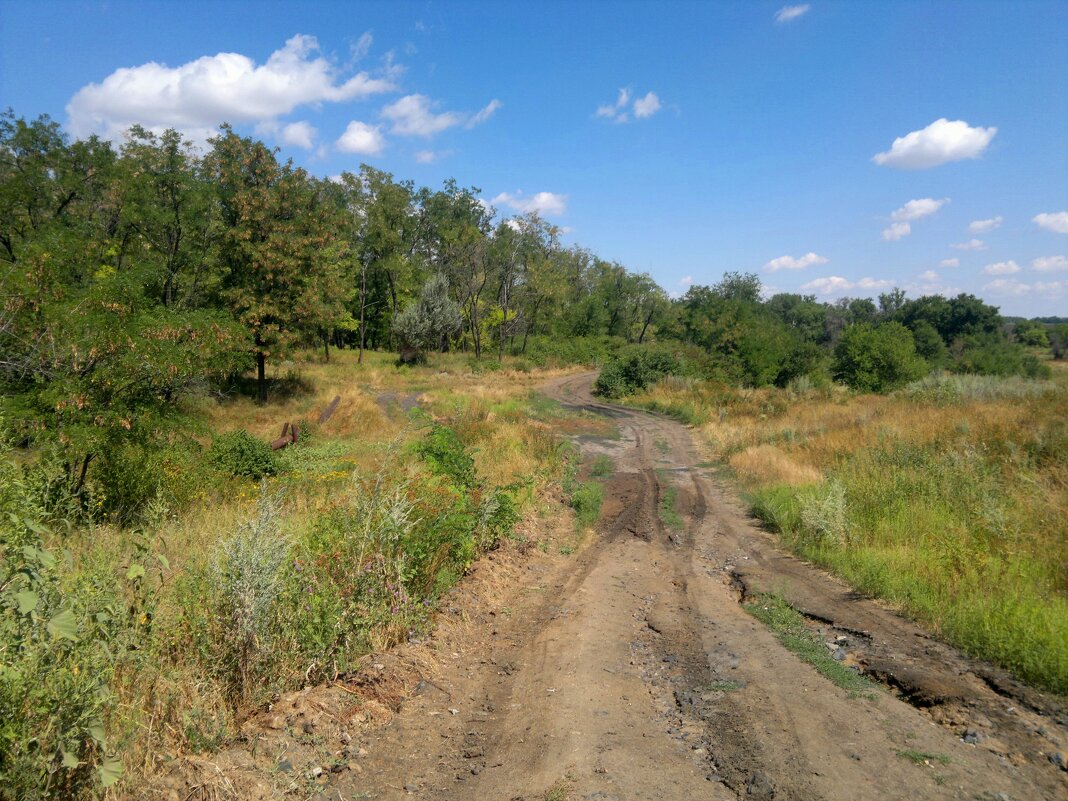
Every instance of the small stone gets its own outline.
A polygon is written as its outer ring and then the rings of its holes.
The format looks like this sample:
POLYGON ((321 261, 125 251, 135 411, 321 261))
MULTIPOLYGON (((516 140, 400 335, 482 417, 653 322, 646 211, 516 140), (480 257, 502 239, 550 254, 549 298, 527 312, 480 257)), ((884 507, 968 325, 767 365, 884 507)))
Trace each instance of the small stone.
POLYGON ((775 787, 773 782, 769 776, 762 771, 757 771, 752 774, 747 784, 746 791, 747 795, 752 797, 756 801, 773 801, 775 794, 775 787))
POLYGON ((477 764, 476 764, 471 767, 470 771, 472 775, 476 775, 476 776, 480 774, 482 770, 482 766, 477 764))
POLYGON ((1059 750, 1050 754, 1049 757, 1050 762, 1062 770, 1068 771, 1068 751, 1063 750, 1059 750))
POLYGON ((982 733, 975 729, 966 729, 966 731, 962 738, 963 742, 969 744, 977 744, 986 738, 982 733))
POLYGON ((324 773, 323 768, 319 766, 315 766, 308 771, 308 778, 316 778, 320 777, 324 773))
POLYGON ((349 762, 347 765, 347 769, 352 772, 357 773, 362 773, 362 767, 358 763, 354 762, 349 762))
POLYGON ((412 794, 416 793, 419 789, 417 785, 413 784, 405 784, 404 789, 407 793, 412 794))
POLYGON ((305 721, 302 725, 302 729, 304 733, 309 735, 314 733, 316 729, 316 724, 311 721, 305 721))
POLYGON ((277 768, 278 771, 284 773, 289 773, 293 771, 293 766, 290 760, 284 759, 278 763, 277 768))

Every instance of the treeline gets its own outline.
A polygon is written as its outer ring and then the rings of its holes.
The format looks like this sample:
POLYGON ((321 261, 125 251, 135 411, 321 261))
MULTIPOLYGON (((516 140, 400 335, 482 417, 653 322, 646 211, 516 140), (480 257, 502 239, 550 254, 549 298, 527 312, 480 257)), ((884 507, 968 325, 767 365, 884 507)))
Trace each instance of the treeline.
POLYGON ((533 214, 501 220, 476 190, 448 181, 439 189, 420 188, 369 166, 327 181, 279 159, 275 151, 224 126, 201 154, 172 130, 159 135, 134 126, 120 148, 96 137, 72 142, 47 116, 28 122, 9 111, 0 116, 0 412, 7 435, 23 446, 59 446, 67 485, 77 496, 91 470, 128 446, 171 437, 178 397, 256 368, 259 400, 267 399, 266 365, 297 347, 345 348, 397 350, 406 361, 419 361, 427 351, 457 350, 498 361, 508 352, 541 361, 554 350, 565 360, 603 359, 607 347, 650 340, 685 342, 700 354, 707 374, 745 385, 784 385, 802 376, 881 392, 934 368, 1037 375, 1043 368, 1015 341, 1064 349, 1061 327, 1022 323, 1006 329, 997 310, 974 297, 905 299, 902 292, 826 305, 809 296, 782 293, 764 301, 756 275, 729 274, 716 286, 696 286, 674 301, 648 275, 633 273, 578 246, 562 247, 559 229, 533 214))

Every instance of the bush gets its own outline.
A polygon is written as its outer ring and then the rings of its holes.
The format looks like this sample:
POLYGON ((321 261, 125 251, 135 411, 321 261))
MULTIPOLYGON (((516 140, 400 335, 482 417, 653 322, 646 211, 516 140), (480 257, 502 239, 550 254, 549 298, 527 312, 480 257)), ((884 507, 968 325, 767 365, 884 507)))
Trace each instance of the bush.
POLYGON ((619 357, 605 365, 595 382, 595 393, 604 397, 614 399, 645 389, 663 377, 670 375, 680 375, 685 372, 683 364, 675 354, 665 349, 648 347, 636 347, 622 352, 619 357))
POLYGON ((208 454, 208 463, 218 471, 234 476, 246 476, 255 480, 277 473, 277 462, 269 444, 255 437, 243 430, 236 430, 222 435, 214 439, 208 454))
POLYGON ((66 563, 42 544, 44 508, 36 502, 23 474, 0 445, 0 798, 77 799, 93 797, 120 777, 121 765, 106 752, 105 721, 112 702, 108 690, 125 615, 113 581, 104 577, 83 587, 66 587, 66 563))
POLYGON ((928 372, 928 366, 917 353, 913 336, 908 329, 894 321, 876 327, 866 323, 848 326, 835 350, 834 377, 854 389, 875 392, 887 392, 919 378, 928 372))
POLYGON ((1008 342, 996 336, 971 337, 961 341, 957 346, 958 354, 952 367, 954 372, 993 376, 1009 376, 1014 375, 1032 378, 1049 378, 1051 374, 1050 368, 1042 363, 1021 345, 1008 342))

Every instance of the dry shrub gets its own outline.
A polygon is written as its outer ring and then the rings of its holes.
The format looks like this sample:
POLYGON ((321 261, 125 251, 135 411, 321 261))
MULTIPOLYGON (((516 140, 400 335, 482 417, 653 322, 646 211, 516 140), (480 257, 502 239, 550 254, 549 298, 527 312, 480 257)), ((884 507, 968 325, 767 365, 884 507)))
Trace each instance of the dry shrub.
POLYGON ((801 485, 819 482, 823 477, 820 471, 813 466, 796 461, 773 445, 759 445, 745 450, 730 457, 729 466, 745 479, 762 483, 782 483, 792 485, 801 485))

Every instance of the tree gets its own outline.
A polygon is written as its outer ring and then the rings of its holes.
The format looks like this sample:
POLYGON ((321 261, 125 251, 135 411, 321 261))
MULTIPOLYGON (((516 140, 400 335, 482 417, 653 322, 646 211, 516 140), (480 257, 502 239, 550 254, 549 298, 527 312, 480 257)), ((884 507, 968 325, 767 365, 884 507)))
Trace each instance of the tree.
POLYGON ((834 377, 855 389, 874 392, 884 392, 894 389, 923 376, 929 368, 917 352, 911 332, 899 323, 889 322, 876 327, 868 323, 859 323, 846 328, 835 350, 834 377))
POLYGON ((256 360, 259 403, 267 402, 265 364, 269 355, 283 353, 329 315, 342 315, 349 289, 341 279, 340 260, 335 244, 332 214, 335 210, 315 188, 303 170, 277 163, 274 152, 261 143, 236 135, 227 125, 220 136, 212 140, 212 150, 206 158, 206 167, 214 182, 220 207, 217 235, 219 243, 220 299, 229 306, 235 318, 251 332, 256 360))

